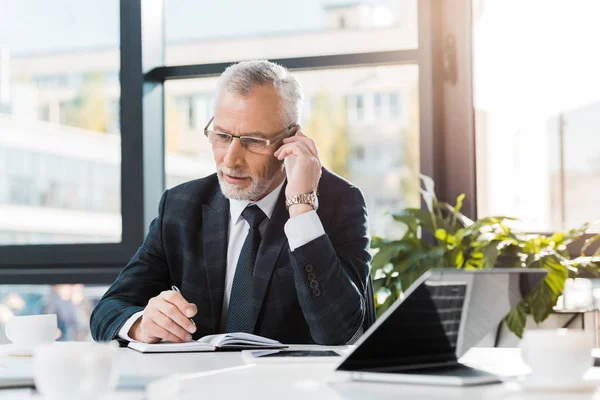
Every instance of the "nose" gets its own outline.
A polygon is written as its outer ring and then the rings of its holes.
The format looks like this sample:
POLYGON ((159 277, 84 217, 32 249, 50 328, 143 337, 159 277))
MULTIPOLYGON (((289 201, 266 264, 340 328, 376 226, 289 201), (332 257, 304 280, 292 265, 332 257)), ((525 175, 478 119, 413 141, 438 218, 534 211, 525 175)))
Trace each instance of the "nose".
POLYGON ((234 168, 241 164, 241 159, 243 159, 243 155, 245 150, 241 144, 241 141, 235 138, 233 139, 227 148, 225 155, 223 160, 226 167, 229 168, 234 168))

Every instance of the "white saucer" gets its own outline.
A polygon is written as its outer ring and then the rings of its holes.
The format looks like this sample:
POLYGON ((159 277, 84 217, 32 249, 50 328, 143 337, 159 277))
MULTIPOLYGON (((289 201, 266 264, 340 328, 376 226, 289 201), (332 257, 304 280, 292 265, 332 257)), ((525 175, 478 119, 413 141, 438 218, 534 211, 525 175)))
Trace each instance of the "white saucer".
POLYGON ((576 381, 552 381, 531 377, 533 376, 525 376, 519 378, 515 381, 523 390, 530 391, 546 392, 550 391, 555 392, 595 392, 600 384, 600 380, 596 379, 583 379, 576 381))

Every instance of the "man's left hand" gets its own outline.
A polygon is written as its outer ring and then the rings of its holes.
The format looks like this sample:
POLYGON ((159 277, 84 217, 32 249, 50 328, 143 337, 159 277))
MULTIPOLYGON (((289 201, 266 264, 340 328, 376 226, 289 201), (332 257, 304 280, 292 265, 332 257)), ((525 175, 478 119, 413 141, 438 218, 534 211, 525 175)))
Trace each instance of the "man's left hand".
MULTIPOLYGON (((273 155, 281 161, 288 157, 294 157, 293 167, 286 171, 288 181, 285 192, 286 197, 309 193, 317 189, 321 174, 321 165, 317 148, 315 142, 300 131, 298 131, 296 135, 283 140, 283 145, 273 155)), ((313 209, 309 205, 308 210, 313 209)))

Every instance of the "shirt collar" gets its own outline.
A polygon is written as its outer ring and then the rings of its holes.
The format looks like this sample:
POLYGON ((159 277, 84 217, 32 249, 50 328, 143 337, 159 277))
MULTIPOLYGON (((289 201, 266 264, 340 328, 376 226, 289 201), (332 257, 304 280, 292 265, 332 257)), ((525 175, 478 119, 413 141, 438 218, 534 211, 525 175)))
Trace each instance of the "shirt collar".
POLYGON ((270 220, 276 204, 283 186, 285 180, 270 193, 257 202, 253 202, 248 200, 241 200, 229 199, 230 207, 230 213, 231 219, 235 225, 238 221, 244 209, 250 204, 256 204, 270 220))

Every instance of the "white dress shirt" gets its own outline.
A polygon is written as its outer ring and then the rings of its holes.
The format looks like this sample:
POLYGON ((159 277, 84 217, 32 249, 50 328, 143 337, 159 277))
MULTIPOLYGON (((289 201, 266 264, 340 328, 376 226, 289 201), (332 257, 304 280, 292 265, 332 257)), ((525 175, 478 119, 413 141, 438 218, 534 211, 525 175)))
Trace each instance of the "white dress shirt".
MULTIPOLYGON (((227 258, 227 265, 221 323, 221 329, 224 330, 225 317, 228 309, 230 295, 238 259, 249 229, 249 225, 241 215, 244 209, 250 204, 256 204, 267 217, 259 228, 260 234, 264 235, 283 186, 283 182, 268 195, 256 202, 229 199, 230 207, 227 258)), ((292 251, 312 241, 326 233, 316 211, 311 211, 289 219, 285 224, 284 231, 288 239, 289 246, 292 251)), ((122 339, 132 341, 128 334, 135 321, 142 316, 143 310, 132 315, 121 328, 118 333, 118 337, 122 339)))

